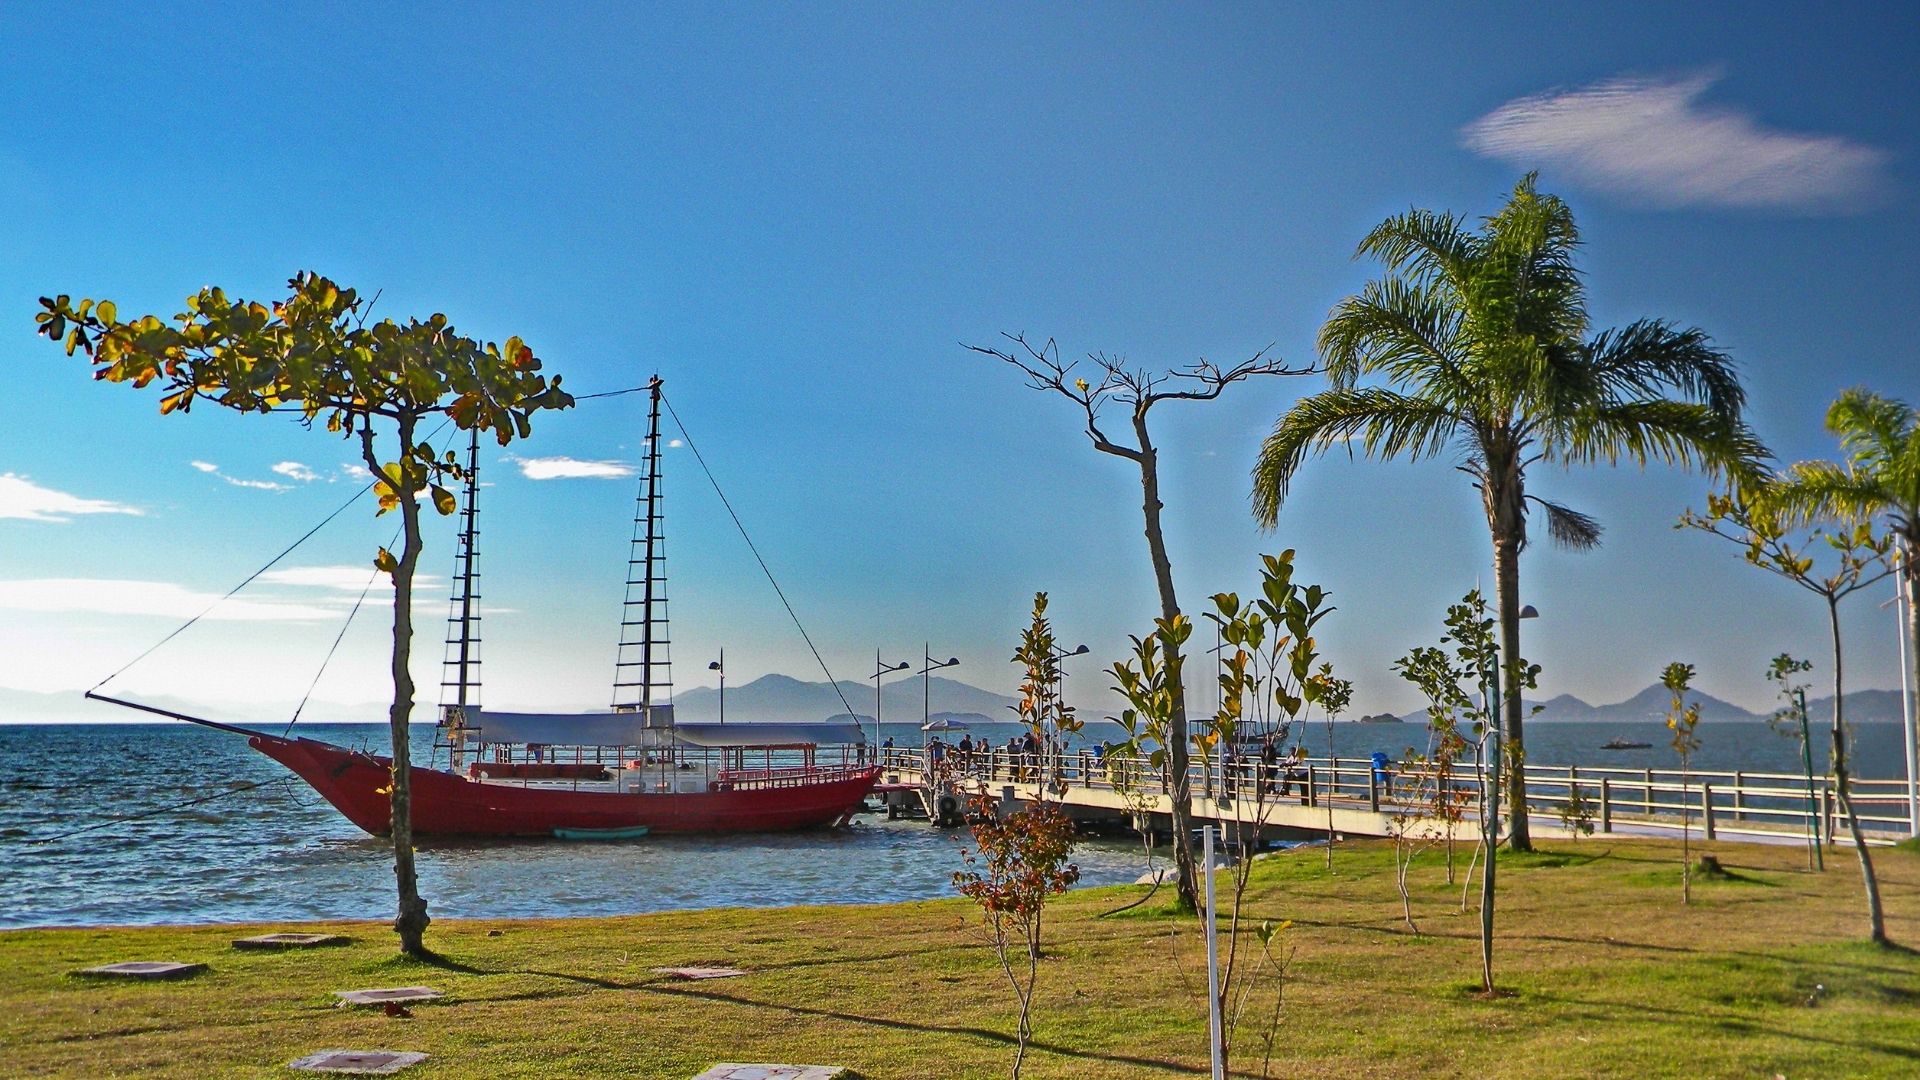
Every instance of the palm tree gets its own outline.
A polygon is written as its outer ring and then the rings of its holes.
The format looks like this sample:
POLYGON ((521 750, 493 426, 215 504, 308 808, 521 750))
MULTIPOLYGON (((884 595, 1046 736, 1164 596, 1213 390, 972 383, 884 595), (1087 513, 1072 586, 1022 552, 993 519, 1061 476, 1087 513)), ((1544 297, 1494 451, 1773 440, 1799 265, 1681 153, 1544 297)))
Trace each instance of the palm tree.
POLYGON ((1597 545, 1602 529, 1593 518, 1526 492, 1526 470, 1538 461, 1564 465, 1650 461, 1747 471, 1765 452, 1741 419, 1745 396, 1731 360, 1700 331, 1649 318, 1590 336, 1582 279, 1572 260, 1579 238, 1571 211, 1560 198, 1538 193, 1531 173, 1518 182, 1505 206, 1475 230, 1455 214, 1413 210, 1380 223, 1361 243, 1356 255, 1377 258, 1388 272, 1336 306, 1320 332, 1317 346, 1333 387, 1295 403, 1265 440, 1253 473, 1255 515, 1271 529, 1296 471, 1309 455, 1356 443, 1368 457, 1422 459, 1453 449, 1480 493, 1492 539, 1502 650, 1503 722, 1509 753, 1508 786, 1513 848, 1530 850, 1525 795, 1518 557, 1528 542, 1529 508, 1544 511, 1549 538, 1570 549, 1597 545), (1384 385, 1357 385, 1369 373, 1384 376, 1384 385))
POLYGON ((1844 391, 1829 408, 1825 421, 1829 431, 1839 436, 1846 462, 1808 461, 1794 464, 1768 491, 1768 497, 1789 519, 1801 524, 1820 519, 1836 519, 1855 524, 1881 517, 1898 545, 1901 576, 1910 622, 1908 629, 1914 648, 1908 651, 1920 686, 1920 585, 1920 423, 1920 409, 1861 388, 1844 391))

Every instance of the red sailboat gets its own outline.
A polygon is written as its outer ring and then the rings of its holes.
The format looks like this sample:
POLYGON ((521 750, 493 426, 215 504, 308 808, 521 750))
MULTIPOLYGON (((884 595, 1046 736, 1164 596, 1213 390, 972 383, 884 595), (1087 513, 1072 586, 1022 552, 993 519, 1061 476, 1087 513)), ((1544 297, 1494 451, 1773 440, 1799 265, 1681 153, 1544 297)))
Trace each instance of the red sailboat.
MULTIPOLYGON (((780 831, 844 825, 860 806, 881 772, 869 759, 865 733, 857 723, 676 723, 667 648, 660 502, 660 379, 651 380, 646 465, 638 501, 611 709, 592 713, 504 712, 479 707, 476 552, 477 436, 472 442, 443 684, 445 694, 434 747, 435 767, 412 767, 412 829, 418 836, 624 838, 652 833, 707 833, 780 831)), ((356 826, 377 836, 389 832, 390 758, 306 738, 287 738, 99 695, 106 701, 246 735, 251 746, 301 777, 356 826)))

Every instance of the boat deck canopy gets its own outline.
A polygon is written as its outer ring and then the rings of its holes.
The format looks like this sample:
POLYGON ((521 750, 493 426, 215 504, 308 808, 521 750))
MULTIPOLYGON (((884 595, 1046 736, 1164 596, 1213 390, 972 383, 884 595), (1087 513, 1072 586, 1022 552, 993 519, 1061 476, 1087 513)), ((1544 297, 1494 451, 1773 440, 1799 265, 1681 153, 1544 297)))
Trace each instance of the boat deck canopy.
POLYGON ((634 746, 658 742, 661 730, 673 724, 671 704, 642 711, 610 711, 587 713, 543 713, 498 711, 467 708, 465 727, 484 742, 595 746, 634 746))
POLYGON ((702 747, 779 747, 862 744, 867 741, 864 729, 860 725, 828 722, 779 722, 711 723, 678 723, 674 729, 675 738, 683 744, 702 747))
POLYGON ((697 747, 787 747, 865 744, 866 732, 859 724, 832 722, 796 722, 674 723, 671 705, 654 706, 647 712, 542 713, 497 711, 466 707, 465 726, 470 733, 487 743, 525 743, 571 746, 625 746, 658 745, 667 731, 681 745, 697 747))

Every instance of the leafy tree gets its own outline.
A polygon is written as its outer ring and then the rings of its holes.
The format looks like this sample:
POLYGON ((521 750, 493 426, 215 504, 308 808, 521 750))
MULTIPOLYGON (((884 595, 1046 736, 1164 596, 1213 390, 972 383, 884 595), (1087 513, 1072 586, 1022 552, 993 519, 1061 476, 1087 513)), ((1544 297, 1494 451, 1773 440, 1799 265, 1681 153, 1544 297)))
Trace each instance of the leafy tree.
POLYGON ((975 848, 961 853, 966 868, 953 875, 955 887, 981 907, 985 928, 1004 974, 1014 992, 1018 1006, 1017 1045, 1011 1076, 1017 1080, 1032 1033, 1031 1013, 1042 949, 1044 907, 1048 898, 1065 892, 1079 879, 1079 868, 1068 861, 1075 841, 1072 821, 1057 803, 1037 800, 1001 819, 992 796, 977 795, 969 815, 975 848))
POLYGON ((1661 683, 1670 693, 1670 704, 1665 723, 1671 734, 1671 744, 1680 761, 1682 780, 1682 866, 1683 904, 1690 904, 1690 885, 1691 877, 1689 784, 1691 755, 1702 745, 1696 731, 1700 718, 1699 702, 1685 700, 1695 669, 1693 665, 1672 661, 1662 670, 1661 683))
MULTIPOLYGON (((1484 853, 1480 895, 1480 938, 1483 991, 1494 994, 1493 953, 1499 829, 1500 768, 1508 753, 1500 744, 1498 685, 1503 681, 1522 690, 1535 688, 1540 668, 1516 656, 1503 668, 1491 618, 1482 595, 1477 588, 1447 609, 1446 630, 1437 647, 1418 647, 1394 665, 1428 697, 1430 722, 1450 731, 1474 749, 1481 835, 1475 859, 1484 853)), ((1472 866, 1470 862, 1467 887, 1471 886, 1472 866)), ((1509 757, 1506 764, 1518 767, 1509 757)))
MULTIPOLYGON (((1570 208, 1555 196, 1537 193, 1531 173, 1518 183, 1505 206, 1474 230, 1457 214, 1415 210, 1385 220, 1362 240, 1357 254, 1378 259, 1388 272, 1339 304, 1319 332, 1319 350, 1333 387, 1294 403, 1265 441, 1252 475, 1255 517, 1271 528, 1301 464, 1312 454, 1355 446, 1368 457, 1419 459, 1456 454, 1480 493, 1492 541, 1500 633, 1508 681, 1502 701, 1507 744, 1515 760, 1524 760, 1523 708, 1519 682, 1520 555, 1529 541, 1529 508, 1544 511, 1549 538, 1574 550, 1596 546, 1602 529, 1593 518, 1529 493, 1526 473, 1533 464, 1581 465, 1651 461, 1747 470, 1763 450, 1741 420, 1745 396, 1731 362, 1702 332, 1647 318, 1620 329, 1591 334, 1583 282, 1573 262, 1579 239, 1570 208), (1360 385, 1369 374, 1383 376, 1383 385, 1360 385)), ((1515 768, 1508 773, 1512 846, 1530 848, 1524 774, 1515 768)))
POLYGON ((1819 804, 1815 790, 1812 770, 1809 719, 1805 693, 1809 684, 1799 681, 1799 677, 1813 668, 1812 662, 1797 659, 1784 652, 1771 660, 1765 678, 1775 683, 1782 706, 1767 718, 1768 725, 1773 730, 1796 740, 1801 749, 1807 785, 1808 869, 1825 869, 1819 835, 1819 804))
POLYGON ((1012 659, 1023 667, 1024 676, 1019 686, 1020 697, 1015 706, 1017 714, 1043 748, 1042 758, 1037 777, 1040 798, 1044 798, 1050 783, 1047 764, 1054 757, 1049 748, 1049 734, 1078 732, 1082 726, 1074 708, 1066 703, 1062 694, 1061 658, 1050 621, 1047 616, 1048 598, 1046 592, 1037 592, 1034 598, 1031 621, 1012 659))
POLYGON ((202 289, 170 321, 151 314, 122 322, 113 302, 42 297, 37 332, 89 356, 97 379, 143 388, 159 383, 161 414, 186 413, 200 400, 245 413, 296 411, 308 426, 320 421, 327 431, 357 441, 362 459, 376 485, 380 512, 400 511, 403 541, 398 555, 382 548, 374 562, 391 576, 395 592, 392 659, 390 823, 399 905, 396 927, 404 953, 425 955, 426 903, 418 896, 410 820, 409 722, 415 689, 409 670, 412 585, 421 546, 419 497, 428 495, 439 514, 453 514, 457 500, 442 482, 461 476, 451 452, 439 457, 418 433, 422 420, 442 412, 459 428, 492 431, 501 446, 528 435, 533 412, 569 407, 573 401, 519 337, 484 344, 456 333, 442 313, 422 320, 368 322, 367 305, 358 294, 314 273, 303 272, 290 280, 288 297, 269 303, 229 298, 219 287, 202 289), (392 443, 382 452, 375 427, 391 432, 392 443))
POLYGON ((1888 560, 1894 538, 1876 533, 1869 521, 1831 531, 1815 530, 1803 539, 1797 539, 1777 487, 1769 483, 1751 483, 1738 490, 1708 496, 1706 514, 1686 511, 1677 527, 1698 529, 1738 545, 1746 561, 1820 596, 1827 608, 1833 659, 1833 712, 1830 733, 1835 796, 1846 819, 1860 863, 1868 910, 1870 937, 1875 943, 1887 944, 1878 881, 1853 803, 1844 709, 1844 651, 1838 611, 1841 600, 1882 580, 1895 571, 1888 560), (1814 551, 1825 546, 1830 572, 1820 573, 1814 551))
POLYGON ((1916 685, 1920 685, 1920 408, 1858 388, 1844 392, 1830 407, 1825 420, 1829 431, 1839 436, 1846 458, 1843 462, 1809 461, 1793 464, 1771 489, 1770 498, 1790 522, 1836 521, 1851 524, 1877 520, 1895 538, 1909 621, 1909 660, 1914 666, 1916 685))
MULTIPOLYGON (((1323 665, 1320 674, 1321 688, 1319 698, 1324 720, 1329 759, 1335 758, 1334 727, 1337 717, 1351 704, 1354 687, 1352 680, 1333 677, 1331 664, 1323 665)), ((1328 825, 1325 858, 1327 870, 1333 869, 1333 851, 1336 839, 1333 801, 1327 800, 1328 825)))
MULTIPOLYGON (((1097 370, 1097 382, 1072 375, 1078 363, 1061 363, 1055 342, 1035 346, 1022 336, 1008 335, 1011 349, 971 346, 967 348, 1003 361, 1022 371, 1030 388, 1061 395, 1072 401, 1083 413, 1085 431, 1096 450, 1131 461, 1139 471, 1145 532, 1161 610, 1159 620, 1169 625, 1182 618, 1163 532, 1158 452, 1150 433, 1149 416, 1154 406, 1167 401, 1207 401, 1218 397, 1228 386, 1257 376, 1304 374, 1307 369, 1290 369, 1264 351, 1228 369, 1203 360, 1184 368, 1158 372, 1129 367, 1123 359, 1096 354, 1088 358, 1097 370), (1111 404, 1125 410, 1132 433, 1132 444, 1108 436, 1100 413, 1111 404)), ((1191 798, 1188 765, 1189 726, 1185 689, 1177 677, 1180 644, 1185 640, 1162 632, 1150 638, 1163 648, 1162 667, 1176 669, 1176 676, 1166 688, 1167 762, 1179 900, 1183 912, 1197 910, 1191 831, 1191 798)))
MULTIPOLYGON (((1422 754, 1409 751, 1400 774, 1402 788, 1395 802, 1413 807, 1417 818, 1438 824, 1439 838, 1445 842, 1448 885, 1455 884, 1455 831, 1465 816, 1468 800, 1458 784, 1456 773, 1470 746, 1460 729, 1461 716, 1472 709, 1472 701, 1460 686, 1474 676, 1472 671, 1454 665, 1453 659, 1442 647, 1417 647, 1392 665, 1427 697, 1428 747, 1422 754)), ((1416 823, 1409 819, 1403 834, 1416 823)), ((1403 882, 1403 902, 1407 899, 1403 882)))
MULTIPOLYGON (((1214 751, 1233 756, 1248 730, 1282 742, 1311 705, 1341 691, 1330 665, 1321 662, 1315 627, 1332 611, 1326 591, 1317 585, 1303 585, 1295 579, 1294 550, 1262 556, 1260 596, 1245 602, 1235 593, 1215 593, 1208 617, 1219 629, 1223 647, 1219 657, 1220 707, 1194 738, 1196 754, 1210 767, 1214 751)), ((1229 1064, 1246 1009, 1270 981, 1275 1003, 1271 1016, 1276 1022, 1287 969, 1272 948, 1273 925, 1265 920, 1253 928, 1258 950, 1245 944, 1245 897, 1257 853, 1264 847, 1273 778, 1262 769, 1239 766, 1230 775, 1221 797, 1252 806, 1252 814, 1238 813, 1228 843, 1233 855, 1225 953, 1218 984, 1220 1059, 1229 1064)), ((1274 1033, 1271 1027, 1260 1036, 1269 1063, 1274 1033)))

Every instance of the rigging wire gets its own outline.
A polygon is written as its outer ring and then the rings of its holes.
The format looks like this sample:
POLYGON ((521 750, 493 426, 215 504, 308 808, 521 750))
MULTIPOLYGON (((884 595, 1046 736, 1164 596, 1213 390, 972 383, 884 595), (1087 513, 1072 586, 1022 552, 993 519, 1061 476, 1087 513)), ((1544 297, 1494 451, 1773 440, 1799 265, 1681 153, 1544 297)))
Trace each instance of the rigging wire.
POLYGON ((662 392, 661 400, 716 493, 812 654, 850 716, 857 715, 842 691, 839 682, 827 665, 778 582, 718 482, 671 403, 662 392))
MULTIPOLYGON (((89 689, 88 694, 97 691, 161 648, 209 614, 216 608, 252 583, 326 526, 373 488, 378 481, 370 481, 314 526, 275 556, 197 614, 89 689)), ((452 422, 449 416, 423 438, 422 442, 429 442, 452 422)))
MULTIPOLYGON (((331 646, 322 661, 313 679, 293 713, 283 733, 283 737, 290 733, 334 657, 354 619, 366 600, 382 571, 376 568, 348 614, 331 646)), ((397 529, 388 546, 389 550, 398 542, 401 530, 397 529)))

